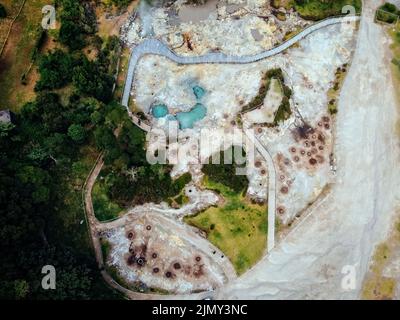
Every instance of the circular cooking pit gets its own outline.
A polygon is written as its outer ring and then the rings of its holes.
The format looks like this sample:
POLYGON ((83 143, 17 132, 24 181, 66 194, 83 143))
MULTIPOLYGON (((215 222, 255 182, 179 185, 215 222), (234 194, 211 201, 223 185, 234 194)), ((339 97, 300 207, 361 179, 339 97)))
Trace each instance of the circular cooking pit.
POLYGON ((201 258, 202 257, 198 256, 195 258, 196 262, 200 262, 201 260, 201 258))
POLYGON ((145 262, 145 258, 143 257, 141 257, 137 259, 136 262, 139 266, 144 266, 146 261, 145 262))
POLYGON ((158 273, 160 271, 158 267, 154 267, 156 268, 153 268, 153 272, 156 273, 158 273))
POLYGON ((312 165, 316 165, 317 164, 317 160, 313 158, 312 157, 309 161, 310 164, 312 165))
POLYGON ((165 275, 167 278, 171 278, 172 277, 172 273, 169 271, 168 270, 165 274, 165 275))
POLYGON ((150 231, 152 227, 150 226, 152 225, 147 225, 146 228, 147 231, 150 231))
POLYGON ((280 189, 281 193, 286 194, 287 194, 289 190, 287 186, 284 186, 280 189))
POLYGON ((180 263, 174 263, 173 267, 175 267, 173 268, 177 270, 181 269, 181 267, 180 263))
POLYGON ((283 207, 278 207, 277 210, 280 215, 281 213, 281 215, 285 213, 285 208, 283 207))
POLYGON ((153 253, 152 256, 153 259, 156 259, 158 255, 156 254, 158 253, 153 253))

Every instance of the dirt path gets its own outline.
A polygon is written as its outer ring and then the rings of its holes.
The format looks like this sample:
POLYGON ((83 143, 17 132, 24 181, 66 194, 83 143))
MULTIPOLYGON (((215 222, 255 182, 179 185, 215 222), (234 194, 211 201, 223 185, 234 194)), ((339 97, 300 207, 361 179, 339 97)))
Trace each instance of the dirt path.
POLYGON ((316 206, 312 213, 294 230, 262 261, 242 277, 219 292, 218 298, 279 299, 352 299, 359 298, 363 279, 375 246, 383 240, 387 234, 400 197, 398 185, 400 179, 399 158, 399 139, 394 128, 398 117, 394 88, 391 80, 389 46, 384 30, 373 21, 375 9, 384 1, 365 1, 356 53, 340 95, 337 132, 337 142, 338 178, 330 196, 316 206), (344 267, 354 269, 356 288, 346 288, 342 286, 344 267))

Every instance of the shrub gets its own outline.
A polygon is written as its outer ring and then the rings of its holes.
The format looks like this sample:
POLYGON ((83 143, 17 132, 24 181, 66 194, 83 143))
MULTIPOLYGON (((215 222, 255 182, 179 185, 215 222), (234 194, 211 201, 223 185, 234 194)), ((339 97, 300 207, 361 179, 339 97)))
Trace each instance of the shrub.
POLYGON ((5 8, 1 3, 0 6, 0 18, 5 18, 7 15, 7 13, 5 8))

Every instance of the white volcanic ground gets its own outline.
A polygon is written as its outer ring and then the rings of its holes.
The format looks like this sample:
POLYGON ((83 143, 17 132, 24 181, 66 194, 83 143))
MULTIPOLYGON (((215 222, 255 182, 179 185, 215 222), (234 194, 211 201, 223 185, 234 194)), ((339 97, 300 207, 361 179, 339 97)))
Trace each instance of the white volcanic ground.
POLYGON ((355 57, 341 93, 337 125, 337 142, 336 151, 338 162, 337 182, 333 187, 331 195, 291 232, 269 255, 237 281, 233 282, 219 292, 218 298, 277 299, 354 299, 360 297, 363 279, 375 246, 387 237, 400 201, 400 190, 397 184, 400 180, 399 159, 399 111, 390 72, 391 58, 388 39, 383 28, 374 23, 374 14, 381 1, 373 0, 364 3, 363 15, 355 57), (345 276, 342 272, 345 266, 354 266, 356 286, 354 290, 343 288, 341 284, 345 276))
MULTIPOLYGON (((209 156, 223 148, 223 139, 230 136, 230 130, 238 127, 233 124, 241 107, 250 101, 258 92, 262 75, 265 71, 279 67, 284 71, 285 81, 293 90, 292 109, 296 105, 306 122, 316 130, 315 142, 319 133, 323 133, 324 145, 315 144, 315 148, 324 147, 315 154, 313 148, 308 149, 304 145, 305 141, 295 141, 293 134, 295 115, 275 129, 267 128, 255 132, 273 155, 279 178, 277 188, 288 187, 277 194, 278 204, 285 209, 279 215, 284 224, 292 221, 297 213, 315 200, 325 186, 333 179, 329 160, 333 145, 332 134, 335 120, 328 117, 329 128, 325 128, 325 122, 321 124, 322 119, 328 116, 327 109, 328 100, 327 91, 333 84, 336 69, 351 60, 351 53, 355 46, 354 25, 346 24, 328 27, 311 35, 286 52, 266 60, 247 65, 177 65, 165 58, 151 55, 143 57, 138 64, 132 93, 136 107, 148 114, 153 103, 162 103, 168 106, 170 113, 189 110, 196 102, 192 89, 193 85, 199 85, 207 91, 201 101, 207 108, 207 116, 196 124, 194 129, 187 129, 180 132, 185 138, 175 147, 190 149, 199 137, 199 129, 210 129, 208 143, 200 149, 203 156, 209 156), (299 153, 304 148, 307 153, 297 162, 293 161, 294 155, 290 151, 294 146, 299 153), (322 160, 315 165, 310 166, 308 152, 319 156, 322 160)), ((255 167, 254 162, 249 163, 247 174, 250 181, 249 194, 258 199, 266 200, 268 179, 264 172, 266 166, 262 158, 256 155, 256 161, 261 161, 261 166, 255 167)), ((174 168, 173 175, 177 176, 187 171, 194 173, 195 180, 200 181, 199 165, 188 165, 192 159, 196 160, 196 153, 184 157, 174 168)), ((153 119, 153 126, 162 129, 166 128, 168 121, 164 119, 153 119)), ((161 143, 156 139, 151 139, 149 149, 154 149, 161 143)))
POLYGON ((160 38, 182 55, 197 55, 206 53, 212 50, 218 50, 228 54, 243 55, 250 54, 271 48, 282 41, 287 33, 295 31, 310 23, 300 18, 296 13, 287 12, 286 21, 280 21, 270 12, 269 1, 263 0, 244 1, 238 0, 222 1, 210 0, 203 6, 192 6, 184 5, 185 0, 177 0, 170 8, 163 8, 149 7, 145 2, 141 3, 138 13, 134 20, 130 19, 123 28, 122 39, 128 46, 132 47, 146 37, 155 37, 160 38), (184 42, 184 35, 190 39, 190 46, 184 42))

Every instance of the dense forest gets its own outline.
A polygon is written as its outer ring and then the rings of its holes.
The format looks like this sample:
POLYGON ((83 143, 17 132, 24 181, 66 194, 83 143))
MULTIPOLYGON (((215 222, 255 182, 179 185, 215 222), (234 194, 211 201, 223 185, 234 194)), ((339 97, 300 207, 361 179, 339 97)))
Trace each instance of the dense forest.
POLYGON ((0 122, 0 248, 1 253, 0 270, 0 299, 105 299, 120 298, 119 294, 106 287, 97 268, 87 231, 81 195, 82 186, 97 156, 103 150, 110 149, 106 156, 108 160, 122 159, 127 163, 144 161, 144 134, 128 121, 125 110, 112 99, 113 76, 115 72, 110 61, 120 43, 116 37, 102 39, 96 35, 96 18, 93 10, 88 3, 71 0, 56 1, 61 23, 57 38, 59 44, 55 50, 43 54, 39 57, 38 66, 40 78, 36 85, 36 100, 23 105, 19 113, 13 114, 11 123, 0 122), (44 265, 53 265, 56 269, 56 290, 44 290, 41 286, 42 277, 41 270, 44 265), (96 57, 90 60, 81 49, 92 46, 96 51, 96 57), (117 127, 123 128, 118 138, 125 143, 119 144, 114 133, 117 127), (138 150, 135 158, 128 155, 128 150, 138 150))
MULTIPOLYGON (((56 35, 52 33, 44 35, 57 43, 54 49, 38 54, 37 67, 40 76, 35 86, 36 99, 22 106, 18 112, 13 114, 11 123, 0 122, 0 237, 1 256, 0 265, 0 298, 7 299, 111 299, 122 297, 106 286, 100 275, 89 238, 82 199, 82 189, 85 181, 98 156, 102 153, 105 163, 105 168, 101 175, 106 176, 104 189, 109 199, 123 208, 151 201, 160 202, 180 193, 184 185, 192 179, 189 173, 175 180, 171 179, 170 173, 171 167, 166 165, 149 165, 146 159, 145 146, 145 134, 131 122, 125 109, 113 97, 114 78, 121 45, 118 38, 114 36, 104 38, 98 37, 95 11, 90 1, 56 0, 57 11, 61 23, 56 35), (41 284, 43 275, 41 271, 44 265, 53 265, 56 270, 56 290, 43 290, 41 284), (131 177, 135 171, 135 180, 131 177)), ((114 1, 118 5, 123 5, 130 1, 114 1)))

